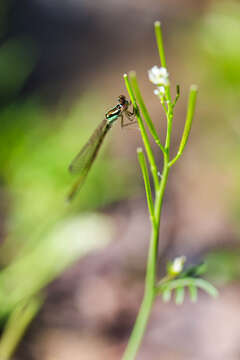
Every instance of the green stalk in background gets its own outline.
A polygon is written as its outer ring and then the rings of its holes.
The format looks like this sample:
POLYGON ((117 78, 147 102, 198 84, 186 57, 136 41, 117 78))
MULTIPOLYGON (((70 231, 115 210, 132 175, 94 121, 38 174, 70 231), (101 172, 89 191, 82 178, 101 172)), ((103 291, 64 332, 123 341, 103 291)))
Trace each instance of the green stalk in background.
POLYGON ((214 296, 218 295, 216 289, 206 281, 202 279, 189 278, 176 280, 181 274, 184 262, 183 257, 175 259, 168 270, 168 274, 160 281, 157 278, 156 270, 158 261, 158 247, 160 223, 161 212, 164 194, 168 178, 170 168, 181 156, 186 145, 190 131, 196 104, 197 88, 195 85, 191 85, 185 125, 177 156, 171 161, 169 154, 174 111, 174 108, 180 95, 180 89, 178 84, 175 101, 171 101, 170 87, 166 65, 166 61, 162 37, 161 24, 157 21, 155 24, 155 34, 162 68, 153 67, 149 76, 150 79, 157 87, 154 92, 159 98, 165 112, 167 121, 167 129, 165 141, 165 145, 163 146, 157 133, 145 104, 139 88, 135 72, 130 72, 130 75, 124 74, 125 83, 132 103, 135 109, 138 122, 153 181, 154 189, 154 199, 151 190, 147 164, 142 148, 137 148, 138 158, 144 179, 147 202, 152 226, 148 257, 147 261, 145 283, 144 297, 131 335, 122 360, 130 360, 135 359, 138 350, 144 334, 154 301, 157 295, 162 294, 164 300, 170 300, 172 290, 174 289, 176 293, 176 303, 181 304, 184 299, 184 287, 188 286, 192 301, 196 300, 198 286, 214 296), (148 129, 163 155, 163 166, 160 177, 156 162, 145 127, 141 114, 142 114, 148 129))
POLYGON ((17 346, 21 340, 24 334, 26 329, 32 321, 35 316, 40 309, 43 302, 41 296, 36 297, 23 302, 16 306, 14 310, 9 317, 0 342, 0 360, 9 360, 14 352, 17 346))

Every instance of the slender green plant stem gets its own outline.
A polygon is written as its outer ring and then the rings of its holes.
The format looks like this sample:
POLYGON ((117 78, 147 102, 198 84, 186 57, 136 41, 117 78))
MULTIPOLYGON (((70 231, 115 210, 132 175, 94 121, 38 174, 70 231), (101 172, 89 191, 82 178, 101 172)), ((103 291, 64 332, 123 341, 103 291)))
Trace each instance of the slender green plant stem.
POLYGON ((16 306, 10 317, 8 321, 0 343, 0 360, 6 360, 10 359, 16 348, 18 344, 23 336, 26 329, 40 308, 42 304, 42 298, 38 297, 39 298, 33 298, 16 306))
MULTIPOLYGON (((124 79, 131 101, 133 104, 136 111, 136 115, 141 133, 144 145, 148 158, 150 165, 151 172, 153 177, 155 187, 158 187, 159 185, 158 171, 156 163, 154 157, 153 152, 150 145, 149 139, 140 114, 137 107, 134 93, 130 82, 127 74, 124 74, 124 79)), ((135 76, 132 71, 131 76, 135 76)))
POLYGON ((147 268, 145 281, 145 285, 144 296, 136 321, 131 335, 126 349, 122 360, 134 360, 143 337, 153 304, 156 295, 155 291, 156 271, 158 248, 160 218, 162 206, 164 191, 166 186, 168 175, 169 170, 168 165, 168 154, 165 154, 164 159, 164 164, 162 178, 158 191, 156 194, 155 206, 154 210, 155 216, 155 223, 153 226, 151 238, 147 263, 147 268))
POLYGON ((158 257, 159 234, 160 228, 160 223, 162 207, 163 199, 164 194, 167 182, 169 171, 168 163, 169 157, 168 153, 164 153, 164 159, 162 176, 160 185, 158 189, 156 189, 155 207, 154 210, 155 218, 155 222, 153 232, 155 236, 153 236, 150 246, 148 263, 147 267, 146 282, 150 282, 155 289, 156 272, 158 257))
POLYGON ((135 95, 133 91, 133 89, 129 80, 128 74, 125 73, 123 76, 125 83, 125 85, 130 97, 130 99, 133 105, 136 112, 136 115, 139 115, 138 107, 136 101, 135 95))
POLYGON ((188 103, 187 113, 185 125, 183 133, 178 152, 174 159, 170 161, 169 166, 170 167, 179 159, 182 154, 187 143, 188 138, 190 133, 192 122, 195 110, 196 101, 197 93, 197 87, 193 84, 190 89, 190 91, 188 103))
POLYGON ((145 290, 144 296, 138 315, 132 332, 126 349, 122 359, 125 360, 134 360, 144 334, 150 314, 154 300, 155 296, 155 292, 152 287, 150 288, 145 290))
POLYGON ((164 49, 162 36, 161 25, 160 21, 156 21, 154 24, 155 33, 158 49, 161 65, 166 68, 166 60, 165 53, 164 49))
MULTIPOLYGON (((154 211, 155 217, 155 222, 153 225, 148 257, 145 284, 144 296, 136 321, 129 341, 125 352, 122 360, 130 360, 134 359, 136 355, 147 325, 151 310, 155 297, 156 268, 157 266, 158 245, 160 224, 160 220, 163 198, 168 176, 169 170, 168 164, 169 156, 166 151, 164 154, 164 161, 162 177, 159 188, 157 187, 154 211)), ((167 128, 169 132, 172 128, 167 128)), ((168 143, 170 143, 170 139, 169 137, 168 143)))
POLYGON ((146 194, 149 211, 151 219, 152 224, 153 223, 155 222, 154 211, 154 207, 153 202, 151 189, 147 166, 144 154, 142 148, 138 148, 137 151, 138 155, 138 159, 140 164, 144 180, 146 194))
POLYGON ((168 156, 169 156, 170 141, 171 137, 172 126, 173 112, 173 108, 172 104, 170 104, 168 105, 167 118, 167 131, 165 145, 165 150, 168 156))
MULTIPOLYGON (((160 60, 161 65, 166 68, 166 60, 164 48, 163 41, 161 25, 162 24, 158 21, 157 20, 154 24, 155 34, 157 44, 160 60)), ((166 86, 166 98, 169 103, 171 100, 170 91, 170 87, 168 86, 166 86)))
MULTIPOLYGON (((159 292, 164 290, 164 284, 171 279, 165 276, 157 285, 157 276, 156 272, 158 259, 158 251, 159 239, 160 221, 164 194, 171 164, 175 162, 181 155, 185 147, 188 137, 194 112, 196 97, 196 86, 191 89, 186 122, 181 143, 176 158, 169 162, 169 153, 172 128, 173 110, 180 94, 178 85, 175 101, 171 102, 170 86, 165 86, 166 94, 165 103, 162 104, 166 113, 167 121, 167 130, 164 148, 161 143, 143 100, 138 85, 135 72, 130 72, 131 83, 126 73, 124 76, 125 83, 130 97, 135 109, 140 129, 154 182, 155 197, 153 206, 152 196, 146 162, 142 149, 138 150, 138 156, 144 180, 149 211, 152 220, 152 229, 146 268, 145 286, 143 300, 132 332, 122 360, 131 360, 135 359, 136 355, 144 334, 155 298, 159 292), (138 103, 147 125, 153 137, 163 152, 163 167, 161 181, 158 180, 158 172, 155 160, 145 128, 136 103, 136 99, 138 103)), ((155 31, 159 54, 162 66, 166 68, 166 62, 162 38, 162 35, 160 22, 155 22, 155 31)), ((183 301, 184 293, 184 288, 179 290, 177 300, 179 303, 183 301)), ((202 287, 205 285, 200 283, 202 287)), ((193 285, 189 282, 188 285, 193 285)))
MULTIPOLYGON (((166 187, 169 171, 169 150, 172 124, 173 110, 173 106, 169 103, 167 115, 167 130, 165 148, 164 150, 163 169, 160 185, 155 186, 155 194, 156 194, 154 210, 154 216, 155 220, 152 226, 152 231, 147 262, 147 266, 145 282, 145 287, 143 300, 130 338, 122 360, 130 360, 134 359, 136 355, 144 334, 156 294, 155 288, 156 278, 156 272, 158 257, 158 251, 159 235, 161 214, 164 192, 166 187)), ((135 80, 132 84, 135 91, 135 80)), ((130 83, 131 90, 133 93, 133 90, 130 83)))
POLYGON ((163 153, 164 153, 164 148, 160 140, 155 128, 148 111, 141 95, 137 80, 135 72, 131 72, 133 73, 130 73, 130 76, 132 84, 136 97, 136 99, 142 112, 143 116, 156 143, 160 148, 163 153))

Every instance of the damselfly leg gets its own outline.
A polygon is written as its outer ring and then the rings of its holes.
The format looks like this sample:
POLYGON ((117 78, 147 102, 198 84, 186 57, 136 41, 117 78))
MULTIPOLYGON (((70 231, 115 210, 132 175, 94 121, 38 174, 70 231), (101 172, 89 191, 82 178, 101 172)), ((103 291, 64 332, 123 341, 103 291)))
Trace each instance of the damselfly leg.
POLYGON ((133 107, 133 112, 132 112, 127 109, 122 113, 121 120, 121 126, 122 128, 127 126, 132 125, 137 123, 137 120, 134 121, 134 120, 136 117, 136 113, 134 108, 133 107), (124 114, 129 121, 126 123, 124 123, 124 114))

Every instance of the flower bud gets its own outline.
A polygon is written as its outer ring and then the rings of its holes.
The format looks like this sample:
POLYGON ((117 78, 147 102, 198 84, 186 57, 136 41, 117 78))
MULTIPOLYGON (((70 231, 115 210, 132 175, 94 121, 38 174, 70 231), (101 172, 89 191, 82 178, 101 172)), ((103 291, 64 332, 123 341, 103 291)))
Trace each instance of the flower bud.
POLYGON ((185 256, 181 256, 174 259, 173 262, 169 263, 167 271, 169 275, 173 276, 177 276, 178 275, 182 272, 186 258, 185 256))

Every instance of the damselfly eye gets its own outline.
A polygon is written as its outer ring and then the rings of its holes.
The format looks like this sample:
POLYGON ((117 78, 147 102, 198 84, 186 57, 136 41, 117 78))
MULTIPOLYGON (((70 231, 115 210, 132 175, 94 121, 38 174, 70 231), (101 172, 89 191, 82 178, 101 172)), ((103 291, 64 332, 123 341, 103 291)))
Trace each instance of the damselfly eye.
POLYGON ((122 104, 124 104, 126 100, 126 97, 124 95, 120 95, 118 98, 118 101, 122 104))

